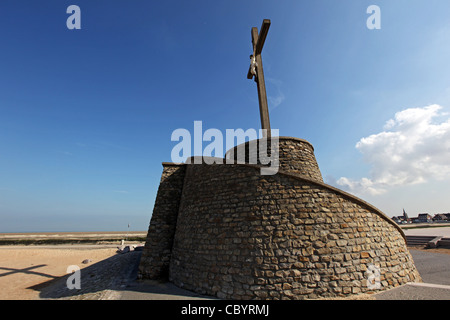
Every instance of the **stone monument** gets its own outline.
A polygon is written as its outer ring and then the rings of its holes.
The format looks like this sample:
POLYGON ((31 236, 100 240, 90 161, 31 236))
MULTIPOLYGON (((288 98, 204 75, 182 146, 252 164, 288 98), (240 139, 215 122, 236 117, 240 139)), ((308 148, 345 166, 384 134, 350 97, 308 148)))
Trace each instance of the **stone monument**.
MULTIPOLYGON (((200 293, 226 299, 312 299, 322 297, 339 297, 357 294, 378 292, 421 279, 406 245, 405 234, 397 224, 374 206, 350 194, 324 183, 311 144, 303 139, 288 137, 278 137, 279 171, 273 175, 260 175, 260 163, 207 164, 188 161, 184 164, 163 163, 163 171, 139 268, 139 277, 146 279, 167 279, 180 287, 200 293)), ((270 24, 270 20, 264 20, 260 34, 256 28, 252 28, 253 53, 247 78, 257 81, 262 128, 268 129, 266 139, 271 137, 269 119, 262 66, 261 52, 270 24)), ((226 154, 237 154, 238 147, 252 153, 248 142, 229 150, 226 154)))

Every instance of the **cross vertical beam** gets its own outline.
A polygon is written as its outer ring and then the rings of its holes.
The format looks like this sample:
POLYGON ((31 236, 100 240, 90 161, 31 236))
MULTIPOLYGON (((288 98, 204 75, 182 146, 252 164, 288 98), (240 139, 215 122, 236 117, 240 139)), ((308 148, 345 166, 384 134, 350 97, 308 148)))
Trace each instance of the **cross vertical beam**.
POLYGON ((258 30, 255 26, 251 30, 252 41, 253 49, 253 53, 252 57, 256 58, 255 59, 256 65, 252 73, 252 64, 250 67, 247 76, 248 79, 255 77, 255 81, 257 85, 260 113, 261 123, 262 129, 266 129, 266 133, 264 133, 263 137, 271 138, 270 122, 268 109, 268 105, 266 91, 263 68, 261 54, 262 49, 271 23, 269 19, 264 19, 261 28, 259 35, 258 34, 258 30))

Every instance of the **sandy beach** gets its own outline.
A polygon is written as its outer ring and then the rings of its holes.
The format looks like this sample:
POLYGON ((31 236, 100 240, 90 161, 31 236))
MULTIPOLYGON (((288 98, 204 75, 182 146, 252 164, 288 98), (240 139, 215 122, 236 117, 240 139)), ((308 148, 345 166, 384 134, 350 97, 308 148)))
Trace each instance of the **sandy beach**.
MULTIPOLYGON (((42 298, 42 288, 47 287, 62 277, 68 275, 67 270, 68 266, 75 265, 82 269, 89 268, 116 255, 117 249, 123 239, 140 238, 145 237, 146 232, 133 231, 129 232, 63 232, 41 233, 0 233, 0 242, 5 245, 0 245, 0 293, 0 300, 26 300, 42 298), (82 262, 89 259, 89 263, 82 262), (33 243, 40 243, 38 246, 33 243)), ((126 244, 135 245, 141 243, 136 241, 127 241, 126 244)))
POLYGON ((117 247, 86 246, 79 246, 72 248, 65 246, 4 246, 0 246, 0 289, 0 300, 14 300, 18 299, 23 300, 40 299, 40 293, 39 289, 46 286, 50 281, 66 275, 67 267, 71 265, 77 265, 82 269, 116 255, 117 247), (92 260, 87 264, 81 263, 87 259, 92 260))

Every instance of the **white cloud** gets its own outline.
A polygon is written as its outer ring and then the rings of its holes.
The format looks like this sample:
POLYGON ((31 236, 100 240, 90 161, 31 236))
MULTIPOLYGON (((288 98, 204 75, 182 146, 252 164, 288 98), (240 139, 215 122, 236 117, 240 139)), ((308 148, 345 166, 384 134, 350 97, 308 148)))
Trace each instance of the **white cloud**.
POLYGON ((271 86, 271 91, 273 92, 269 92, 267 99, 268 97, 269 107, 270 111, 271 111, 278 107, 285 100, 285 96, 281 90, 282 85, 282 81, 272 78, 266 78, 266 83, 271 86))
POLYGON ((364 193, 368 193, 372 195, 377 195, 382 194, 386 192, 386 190, 379 186, 376 186, 373 181, 367 178, 362 178, 361 180, 357 181, 352 180, 344 177, 342 177, 336 182, 341 186, 342 186, 350 191, 354 191, 359 190, 357 191, 364 193))
POLYGON ((357 181, 344 177, 338 179, 337 184, 351 192, 361 194, 379 195, 387 191, 389 187, 419 184, 434 180, 442 180, 450 178, 450 117, 437 124, 434 120, 449 114, 441 112, 442 107, 438 105, 432 105, 421 108, 410 108, 396 113, 394 118, 387 121, 382 132, 363 138, 356 144, 356 148, 362 153, 365 161, 371 165, 370 178, 363 178, 357 181))

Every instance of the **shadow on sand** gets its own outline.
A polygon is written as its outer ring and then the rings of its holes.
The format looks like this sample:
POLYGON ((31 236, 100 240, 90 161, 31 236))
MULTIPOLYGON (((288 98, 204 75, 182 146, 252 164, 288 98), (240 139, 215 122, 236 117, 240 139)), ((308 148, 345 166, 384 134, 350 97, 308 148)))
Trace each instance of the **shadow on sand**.
POLYGON ((148 281, 141 281, 137 280, 138 268, 141 255, 141 251, 135 251, 123 254, 117 254, 111 257, 83 268, 80 273, 80 289, 68 289, 67 282, 71 274, 44 282, 28 288, 40 291, 39 295, 40 299, 57 299, 80 300, 100 300, 104 299, 115 300, 119 299, 124 300, 162 300, 197 299, 212 299, 177 287, 170 282, 148 281))
POLYGON ((55 279, 56 277, 49 274, 43 273, 32 269, 36 269, 47 266, 47 265, 43 264, 39 265, 38 265, 25 268, 22 269, 14 268, 0 267, 0 272, 3 271, 5 272, 0 273, 0 277, 2 277, 17 273, 23 273, 32 275, 36 275, 55 279))

